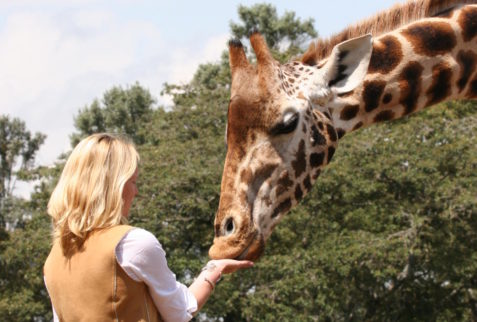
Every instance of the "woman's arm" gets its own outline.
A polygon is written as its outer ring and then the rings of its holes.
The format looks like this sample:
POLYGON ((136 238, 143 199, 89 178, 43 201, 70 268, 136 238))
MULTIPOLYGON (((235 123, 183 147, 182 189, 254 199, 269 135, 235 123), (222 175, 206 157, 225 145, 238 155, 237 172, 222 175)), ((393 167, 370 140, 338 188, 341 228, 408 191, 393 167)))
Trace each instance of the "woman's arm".
POLYGON ((193 315, 197 310, 197 301, 194 295, 188 290, 187 286, 177 282, 175 274, 169 268, 167 262, 165 253, 155 236, 149 232, 139 228, 130 230, 119 243, 116 249, 116 257, 119 264, 128 275, 134 280, 140 282, 144 282, 148 287, 150 295, 162 317, 166 321, 184 322, 192 319, 193 315))
POLYGON ((240 261, 229 259, 222 260, 215 260, 209 261, 202 271, 192 284, 188 288, 197 300, 198 310, 197 308, 196 314, 206 302, 214 289, 217 282, 223 274, 233 273, 239 269, 246 268, 253 266, 253 262, 249 261, 240 261))
POLYGON ((222 274, 232 273, 238 269, 252 266, 253 262, 229 260, 218 260, 210 261, 206 270, 203 270, 189 288, 176 281, 176 277, 169 269, 164 251, 155 236, 143 229, 136 228, 128 232, 116 247, 116 255, 118 263, 133 280, 147 284, 152 298, 165 321, 187 321, 191 319, 193 314, 197 313, 212 293, 213 287, 222 274))

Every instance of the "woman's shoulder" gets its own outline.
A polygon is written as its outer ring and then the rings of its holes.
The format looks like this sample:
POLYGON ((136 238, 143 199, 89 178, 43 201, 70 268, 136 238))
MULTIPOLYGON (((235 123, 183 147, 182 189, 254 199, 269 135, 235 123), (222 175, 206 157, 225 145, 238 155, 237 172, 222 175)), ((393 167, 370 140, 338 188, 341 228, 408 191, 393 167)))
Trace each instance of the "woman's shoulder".
POLYGON ((132 227, 127 233, 125 237, 132 238, 142 239, 151 240, 156 240, 157 242, 157 239, 152 233, 145 229, 137 227, 132 227))
POLYGON ((128 231, 123 238, 121 242, 124 244, 133 244, 139 248, 148 249, 148 248, 160 246, 160 244, 156 237, 150 232, 141 228, 135 227, 128 231))
POLYGON ((120 263, 141 261, 146 258, 154 258, 158 257, 162 258, 166 256, 166 254, 156 237, 150 232, 144 229, 135 227, 128 232, 118 244, 116 248, 116 256, 120 263))
POLYGON ((156 237, 150 232, 144 229, 135 227, 129 231, 118 244, 115 252, 117 261, 130 277, 137 281, 143 281, 145 277, 146 272, 153 268, 157 268, 159 264, 166 262, 165 253, 156 237))

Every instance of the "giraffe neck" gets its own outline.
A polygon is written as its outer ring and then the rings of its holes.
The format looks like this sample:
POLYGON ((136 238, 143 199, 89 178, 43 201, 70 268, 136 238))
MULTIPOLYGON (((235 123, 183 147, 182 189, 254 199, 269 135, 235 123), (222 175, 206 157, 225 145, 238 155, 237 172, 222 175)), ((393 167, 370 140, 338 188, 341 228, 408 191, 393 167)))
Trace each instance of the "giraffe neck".
POLYGON ((447 12, 441 16, 423 19, 380 36, 374 40, 372 58, 366 75, 361 85, 350 93, 336 98, 329 107, 329 113, 340 137, 349 132, 376 123, 400 118, 440 102, 456 99, 477 99, 477 5, 466 5, 447 12))

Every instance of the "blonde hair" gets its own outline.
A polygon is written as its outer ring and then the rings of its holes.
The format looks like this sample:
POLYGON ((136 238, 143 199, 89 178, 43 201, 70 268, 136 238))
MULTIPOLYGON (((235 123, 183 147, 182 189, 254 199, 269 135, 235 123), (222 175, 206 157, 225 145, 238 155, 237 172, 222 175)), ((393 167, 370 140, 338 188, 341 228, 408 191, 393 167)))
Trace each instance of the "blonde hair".
POLYGON ((106 133, 100 133, 91 135, 79 142, 72 152, 67 161, 57 184, 50 198, 48 205, 48 214, 53 218, 54 238, 59 238, 63 252, 67 252, 82 245, 87 236, 91 231, 114 226, 127 221, 122 214, 123 203, 122 196, 124 186, 126 182, 136 171, 139 160, 139 156, 132 142, 128 138, 106 133))

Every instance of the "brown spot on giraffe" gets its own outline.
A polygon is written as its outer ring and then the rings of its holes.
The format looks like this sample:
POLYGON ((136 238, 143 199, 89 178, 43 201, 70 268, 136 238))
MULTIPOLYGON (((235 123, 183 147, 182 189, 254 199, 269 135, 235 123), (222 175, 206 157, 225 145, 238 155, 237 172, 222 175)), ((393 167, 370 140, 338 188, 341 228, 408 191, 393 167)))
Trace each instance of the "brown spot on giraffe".
POLYGON ((312 153, 310 156, 310 166, 315 168, 320 166, 323 165, 325 156, 325 154, 324 152, 321 152, 317 153, 312 153))
POLYGON ((423 71, 423 67, 417 61, 413 61, 408 63, 404 69, 403 69, 399 78, 399 85, 401 92, 400 102, 405 108, 404 116, 414 111, 416 108, 421 89, 421 76, 423 71))
POLYGON ((433 83, 427 91, 428 100, 427 105, 432 105, 440 102, 450 95, 451 91, 451 85, 450 83, 452 75, 452 71, 448 63, 443 62, 433 67, 433 71, 432 75, 433 83))
MULTIPOLYGON (((252 182, 249 185, 252 197, 256 196, 260 188, 263 184, 272 174, 277 167, 277 164, 264 164, 256 170, 253 176, 252 182)), ((253 200, 249 200, 249 204, 253 202, 253 200)))
POLYGON ((328 150, 327 163, 331 163, 330 162, 335 152, 335 148, 331 146, 327 148, 329 149, 328 150))
POLYGON ((256 139, 256 133, 252 132, 250 136, 250 140, 251 144, 255 143, 256 139))
POLYGON ((354 125, 352 130, 354 131, 359 129, 360 128, 364 125, 362 121, 359 122, 354 125))
POLYGON ((377 122, 388 121, 394 119, 395 115, 395 114, 393 111, 389 110, 385 110, 380 112, 375 116, 374 120, 375 124, 377 122))
POLYGON ((449 52, 456 46, 457 42, 456 36, 453 29, 449 23, 443 22, 424 22, 422 23, 416 23, 403 30, 402 33, 411 44, 415 52, 421 55, 428 56, 432 56, 441 55, 449 52))
POLYGON ((346 133, 347 132, 343 129, 339 128, 336 130, 338 137, 338 139, 341 139, 346 133))
POLYGON ((272 218, 274 218, 278 216, 281 213, 287 212, 291 207, 292 205, 291 200, 292 199, 288 198, 287 199, 279 204, 277 208, 276 207, 272 214, 272 218))
POLYGON ((391 93, 386 93, 383 97, 382 103, 385 104, 387 104, 391 102, 392 101, 392 97, 393 97, 391 93))
POLYGON ((310 176, 306 176, 306 177, 303 181, 303 185, 306 191, 307 191, 311 190, 312 186, 310 176))
POLYGON ((329 125, 331 124, 326 124, 328 136, 332 142, 338 141, 337 140, 337 135, 336 131, 333 126, 329 125))
POLYGON ((473 39, 477 34, 477 8, 469 6, 463 9, 458 19, 458 23, 462 29, 463 40, 467 42, 473 39))
POLYGON ((326 139, 322 133, 317 129, 315 125, 313 125, 311 129, 312 130, 313 146, 321 145, 325 145, 327 143, 326 139))
POLYGON ((302 192, 300 184, 297 184, 295 188, 295 194, 294 192, 295 198, 297 201, 301 200, 301 199, 303 196, 303 190, 302 192))
POLYGON ((372 111, 378 107, 385 87, 387 82, 383 81, 375 80, 377 81, 368 81, 364 82, 363 89, 362 97, 365 104, 365 110, 368 112, 372 111))
POLYGON ((284 191, 288 190, 293 184, 293 182, 289 177, 288 173, 286 171, 282 173, 281 174, 277 183, 278 186, 277 191, 277 195, 279 195, 284 191))
POLYGON ((321 121, 317 123, 318 128, 322 131, 324 130, 324 128, 323 121, 322 123, 321 121))
POLYGON ((368 69, 368 73, 379 73, 384 74, 388 73, 396 68, 399 64, 403 56, 400 42, 398 40, 395 36, 389 35, 383 37, 377 41, 374 42, 373 47, 373 51, 369 65, 368 69))
POLYGON ((249 199, 248 201, 247 192, 244 190, 242 190, 239 194, 239 198, 241 203, 243 204, 248 203, 250 203, 249 199))
POLYGON ((477 62, 477 55, 471 51, 462 51, 464 50, 458 52, 457 58, 460 68, 460 76, 457 84, 459 88, 459 92, 462 92, 465 88, 468 82, 473 71, 475 70, 477 62))
POLYGON ((346 121, 348 121, 354 118, 355 118, 359 111, 359 104, 354 104, 356 105, 348 105, 343 108, 340 114, 340 119, 346 121))
POLYGON ((265 197, 263 200, 267 207, 271 206, 272 205, 272 201, 271 201, 270 197, 265 197))
POLYGON ((320 173, 321 175, 321 170, 319 169, 317 169, 313 175, 312 177, 314 181, 315 180, 319 177, 320 173))
POLYGON ((301 140, 299 144, 298 150, 296 153, 296 157, 294 161, 292 161, 292 166, 295 172, 295 176, 298 178, 306 169, 306 159, 305 148, 305 144, 304 140, 301 140))
POLYGON ((470 83, 470 85, 466 95, 467 98, 477 98, 477 75, 470 83))
POLYGON ((253 179, 251 170, 248 168, 244 168, 240 173, 240 179, 242 183, 249 185, 252 181, 252 179, 253 179))
POLYGON ((297 96, 297 98, 302 99, 306 99, 306 98, 302 91, 300 91, 297 96))
POLYGON ((229 180, 230 181, 227 181, 226 185, 226 189, 229 189, 227 190, 232 191, 234 189, 234 185, 233 181, 229 180))
POLYGON ((261 114, 258 108, 246 100, 240 97, 238 97, 231 100, 228 110, 228 124, 227 139, 231 146, 239 147, 233 151, 235 160, 241 160, 245 155, 245 142, 247 135, 252 129, 262 131, 264 130, 264 124, 266 124, 263 114, 261 114))
POLYGON ((231 170, 232 171, 235 173, 238 171, 238 167, 237 164, 231 164, 229 165, 231 170))

